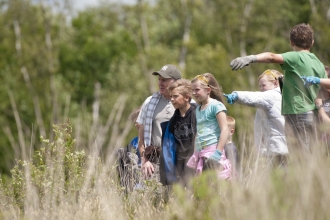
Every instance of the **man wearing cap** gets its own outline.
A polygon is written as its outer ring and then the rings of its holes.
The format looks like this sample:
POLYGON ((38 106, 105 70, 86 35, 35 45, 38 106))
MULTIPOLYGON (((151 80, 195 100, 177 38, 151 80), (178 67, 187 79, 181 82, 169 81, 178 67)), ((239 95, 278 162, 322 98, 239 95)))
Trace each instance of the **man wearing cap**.
POLYGON ((146 177, 150 177, 155 171, 154 165, 159 163, 159 154, 154 154, 157 148, 158 153, 161 148, 162 136, 162 132, 161 123, 170 120, 175 110, 171 103, 169 91, 167 89, 170 84, 177 80, 181 78, 181 74, 178 68, 171 64, 167 64, 161 68, 161 70, 151 73, 154 75, 158 75, 158 81, 159 91, 155 93, 151 96, 146 99, 143 104, 140 112, 136 122, 140 124, 138 139, 138 149, 140 153, 141 157, 142 172, 146 177), (153 149, 153 153, 152 157, 150 157, 150 149, 153 149))

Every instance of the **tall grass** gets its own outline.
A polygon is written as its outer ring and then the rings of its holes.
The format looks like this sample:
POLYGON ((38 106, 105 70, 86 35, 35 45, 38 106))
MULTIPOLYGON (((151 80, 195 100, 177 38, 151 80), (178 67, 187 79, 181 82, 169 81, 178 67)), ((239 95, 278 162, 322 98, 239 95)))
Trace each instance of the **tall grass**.
POLYGON ((127 192, 119 183, 117 171, 113 154, 109 154, 103 160, 98 152, 88 154, 83 150, 78 151, 75 147, 76 142, 72 135, 72 124, 68 122, 64 124, 54 126, 54 142, 43 139, 44 147, 34 153, 34 157, 26 160, 18 160, 12 171, 12 177, 11 181, 0 180, 0 219, 7 219, 328 219, 330 212, 328 205, 330 198, 328 187, 330 180, 330 173, 327 169, 330 165, 329 157, 325 156, 325 149, 320 147, 312 154, 307 156, 305 161, 298 160, 294 151, 290 152, 290 160, 286 168, 273 168, 263 159, 254 154, 252 150, 245 152, 248 156, 243 162, 240 178, 232 181, 218 181, 213 172, 209 172, 195 178, 191 182, 190 187, 186 188, 176 185, 169 191, 157 183, 150 181, 144 181, 144 188, 127 192))
MULTIPOLYGON (((330 214, 327 204, 330 200, 330 192, 327 187, 330 180, 330 173, 327 168, 330 164, 330 160, 326 153, 326 147, 316 144, 314 153, 302 159, 298 149, 290 149, 290 159, 286 168, 272 168, 269 163, 255 153, 252 140, 253 130, 248 125, 240 127, 238 131, 238 145, 240 149, 241 164, 239 177, 232 181, 219 181, 211 171, 193 179, 189 187, 185 189, 178 185, 169 190, 155 182, 143 180, 144 189, 132 190, 136 182, 133 176, 128 175, 123 185, 118 179, 116 160, 116 147, 123 146, 123 142, 133 123, 127 120, 123 133, 119 131, 118 125, 127 97, 123 95, 119 97, 112 109, 106 122, 103 126, 98 119, 100 101, 96 95, 92 117, 81 108, 81 114, 74 121, 75 131, 71 122, 53 125, 52 140, 41 138, 42 146, 38 151, 27 153, 28 139, 24 135, 14 97, 9 92, 18 127, 18 131, 22 131, 20 137, 20 145, 16 150, 22 159, 16 161, 15 165, 11 170, 11 179, 0 179, 0 219, 157 219, 161 218, 166 219, 327 219, 330 214), (111 129, 111 135, 110 139, 106 137, 111 129)), ((35 144, 37 137, 33 136, 30 141, 35 144)), ((98 89, 96 84, 95 95, 98 89)))

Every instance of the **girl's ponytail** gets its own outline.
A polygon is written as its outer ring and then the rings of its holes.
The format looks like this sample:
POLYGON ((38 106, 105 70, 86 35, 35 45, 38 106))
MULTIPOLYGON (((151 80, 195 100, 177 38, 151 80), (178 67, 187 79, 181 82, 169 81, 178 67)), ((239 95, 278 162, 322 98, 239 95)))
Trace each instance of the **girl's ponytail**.
POLYGON ((224 103, 222 89, 221 85, 220 87, 217 81, 213 75, 214 74, 208 73, 204 73, 203 75, 208 81, 208 85, 211 89, 210 97, 219 101, 223 103, 224 103))

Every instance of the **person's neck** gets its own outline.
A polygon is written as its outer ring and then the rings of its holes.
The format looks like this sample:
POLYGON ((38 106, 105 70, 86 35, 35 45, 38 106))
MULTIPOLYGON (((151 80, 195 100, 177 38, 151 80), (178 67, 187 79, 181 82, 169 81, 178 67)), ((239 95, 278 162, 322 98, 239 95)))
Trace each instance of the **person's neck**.
POLYGON ((163 97, 169 101, 171 99, 170 96, 171 95, 162 95, 163 97))
POLYGON ((294 51, 299 52, 310 52, 310 50, 309 49, 305 49, 298 47, 294 45, 293 48, 294 51))
POLYGON ((201 102, 201 105, 204 106, 208 105, 211 101, 211 99, 209 96, 207 99, 201 102))
POLYGON ((191 103, 187 103, 187 105, 179 109, 180 114, 183 118, 184 117, 186 113, 189 109, 191 105, 189 104, 191 103))
POLYGON ((227 139, 226 144, 228 144, 232 143, 232 135, 229 135, 227 139))

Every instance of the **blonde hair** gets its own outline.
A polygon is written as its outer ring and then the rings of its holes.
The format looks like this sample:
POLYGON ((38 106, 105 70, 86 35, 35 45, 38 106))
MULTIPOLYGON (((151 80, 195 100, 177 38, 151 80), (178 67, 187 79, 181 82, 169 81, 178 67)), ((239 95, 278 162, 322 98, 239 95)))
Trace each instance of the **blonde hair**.
POLYGON ((278 82, 279 77, 283 76, 284 75, 280 72, 276 70, 272 69, 268 69, 262 73, 258 78, 258 81, 265 76, 266 77, 268 81, 273 82, 278 82))
POLYGON ((135 123, 137 119, 141 109, 141 105, 140 107, 137 108, 131 113, 132 114, 128 117, 135 123))
POLYGON ((223 103, 223 97, 222 88, 218 83, 213 74, 209 73, 205 73, 201 75, 197 75, 191 82, 192 83, 196 82, 198 80, 204 87, 208 87, 212 89, 211 90, 210 97, 219 101, 223 103))
POLYGON ((174 90, 176 88, 178 89, 180 94, 184 96, 189 97, 189 100, 191 100, 192 93, 191 82, 189 80, 181 78, 182 79, 179 79, 174 82, 168 87, 168 91, 170 92, 174 90))
POLYGON ((227 119, 227 124, 229 128, 230 129, 234 129, 235 131, 235 119, 232 117, 227 115, 226 117, 227 119))

